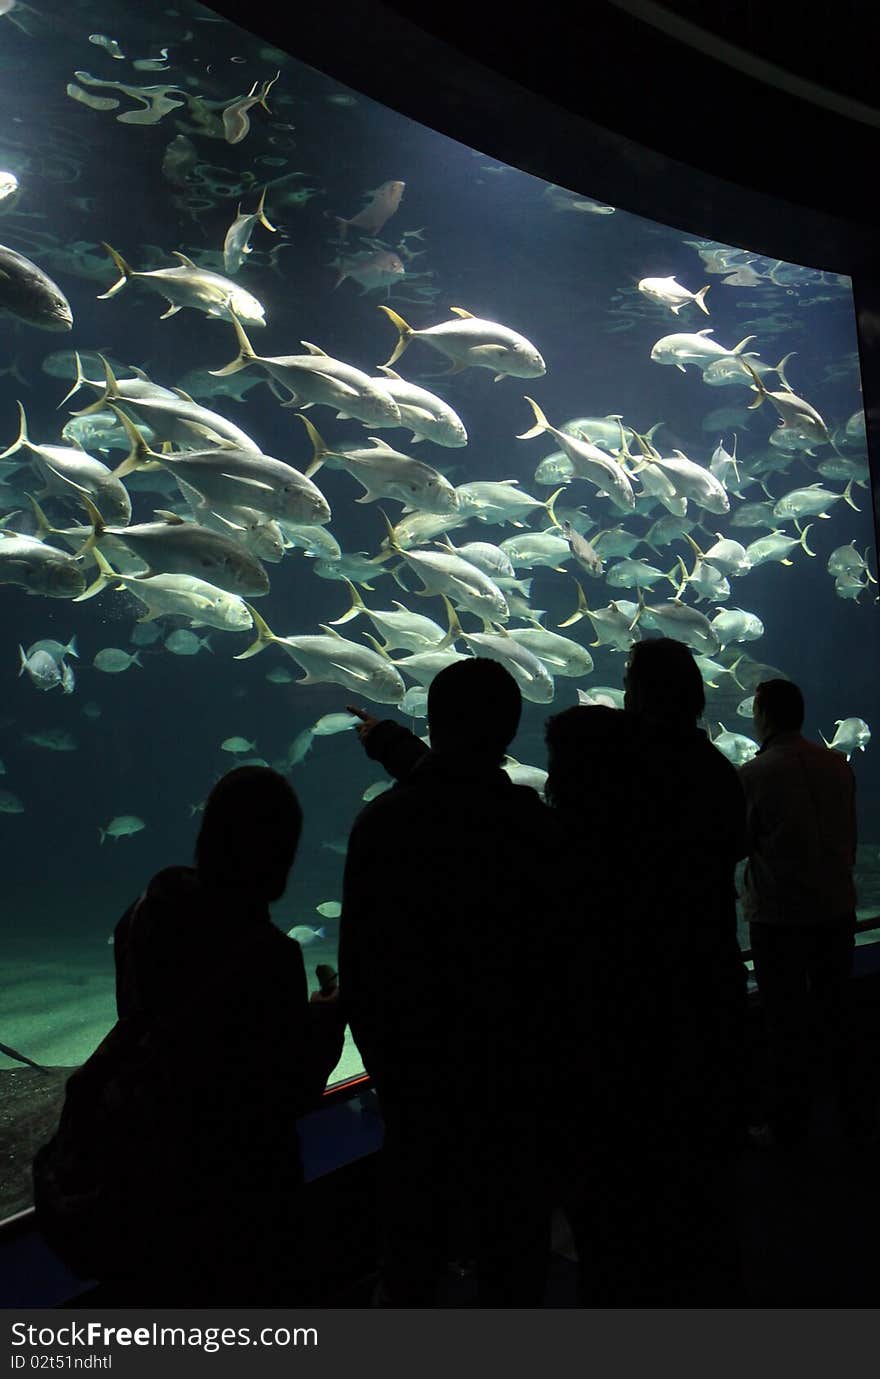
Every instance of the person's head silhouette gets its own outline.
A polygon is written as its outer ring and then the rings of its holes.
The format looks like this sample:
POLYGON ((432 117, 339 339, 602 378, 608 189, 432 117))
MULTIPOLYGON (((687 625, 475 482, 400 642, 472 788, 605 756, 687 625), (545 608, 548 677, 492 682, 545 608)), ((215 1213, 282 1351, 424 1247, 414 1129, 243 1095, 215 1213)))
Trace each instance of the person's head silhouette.
POLYGON ((756 688, 753 703, 753 719, 756 732, 762 743, 775 734, 781 732, 800 732, 804 722, 805 708, 802 692, 794 682, 783 679, 775 679, 762 682, 756 688))
POLYGON ((497 764, 503 757, 518 728, 522 704, 521 692, 511 674, 498 662, 486 658, 470 657, 444 668, 432 681, 428 692, 427 715, 432 750, 444 754, 455 753, 497 764))
POLYGON ((689 647, 680 641, 668 638, 651 638, 634 643, 630 651, 624 681, 624 705, 627 710, 645 719, 670 728, 692 730, 705 709, 705 692, 700 670, 689 647))
POLYGON ((195 848, 196 867, 201 882, 214 889, 246 891, 267 901, 277 900, 283 893, 301 834, 303 815, 295 791, 283 777, 269 767, 243 766, 230 771, 217 782, 209 794, 195 848))

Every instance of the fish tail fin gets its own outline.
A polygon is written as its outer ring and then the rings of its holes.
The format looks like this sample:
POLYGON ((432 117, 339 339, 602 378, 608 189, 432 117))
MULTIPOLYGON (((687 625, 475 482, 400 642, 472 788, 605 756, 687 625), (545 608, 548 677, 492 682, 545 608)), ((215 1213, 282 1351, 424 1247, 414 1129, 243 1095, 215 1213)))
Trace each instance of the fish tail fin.
POLYGON ((732 355, 741 356, 745 346, 757 338, 754 334, 745 337, 734 346, 731 352, 732 355))
POLYGON ((347 586, 351 600, 351 605, 348 611, 338 618, 331 621, 329 625, 336 626, 343 624, 355 618, 367 610, 355 585, 346 579, 344 582, 347 586))
POLYGON ((101 514, 91 499, 85 492, 81 491, 78 496, 86 509, 92 529, 91 533, 83 545, 76 553, 77 558, 81 558, 95 549, 105 531, 105 525, 101 514))
POLYGON ((19 434, 17 440, 10 446, 0 454, 0 460, 1 460, 15 453, 24 446, 29 445, 29 438, 27 430, 26 415, 23 406, 19 399, 17 405, 19 410, 20 424, 19 434))
MULTIPOLYGON (((756 371, 741 354, 738 359, 740 363, 752 377, 753 383, 758 395, 754 402, 750 403, 748 409, 753 410, 761 406, 768 396, 768 393, 756 371)), ((747 337, 748 340, 755 337, 747 337)))
POLYGON ((790 385, 784 372, 784 369, 789 360, 797 354, 797 351, 791 351, 784 356, 775 367, 773 371, 776 373, 780 381, 787 390, 791 391, 790 385))
POLYGON ((146 466, 151 459, 161 458, 147 446, 142 434, 125 413, 117 406, 111 402, 110 406, 126 433, 130 442, 130 449, 128 455, 112 472, 114 478, 121 479, 130 473, 146 466))
POLYGON ((245 605, 252 617, 254 629, 258 632, 255 641, 243 652, 236 655, 233 659, 247 659, 259 653, 271 643, 280 640, 271 630, 268 625, 256 609, 245 600, 245 605))
POLYGON ((20 669, 18 673, 19 677, 26 672, 28 661, 27 655, 20 643, 18 647, 20 655, 20 669))
POLYGON ((70 639, 66 649, 66 654, 74 657, 78 659, 79 657, 76 640, 76 635, 74 634, 70 639))
POLYGON ((98 567, 99 573, 95 581, 80 595, 75 598, 73 602, 87 601, 101 592, 110 583, 118 577, 101 552, 99 547, 95 546, 90 553, 98 567))
POLYGON ((386 367, 392 367, 404 352, 414 335, 413 329, 405 322, 401 316, 386 305, 380 305, 379 309, 386 314, 398 330, 398 341, 392 354, 387 362, 386 367))
POLYGON ((309 478, 320 470, 326 457, 332 452, 315 427, 307 417, 301 412, 296 412, 298 417, 304 424, 313 448, 313 457, 305 472, 305 476, 309 478))
POLYGON ((276 232, 278 228, 271 224, 265 214, 265 202, 267 187, 264 186, 257 208, 256 214, 261 224, 268 230, 272 232, 276 232))
POLYGON ((678 597, 681 589, 683 586, 680 581, 679 570, 684 567, 686 573, 686 569, 680 556, 677 556, 675 562, 668 572, 665 572, 664 578, 676 589, 676 597, 678 597))
POLYGON ((678 555, 677 563, 681 571, 681 578, 678 584, 675 597, 679 599, 691 577, 688 574, 685 563, 682 557, 678 555))
POLYGON ((524 395, 525 400, 529 403, 532 408, 535 418, 535 425, 525 432, 526 433, 517 434, 516 439, 527 439, 532 438, 541 434, 547 430, 549 426, 549 422, 541 409, 533 399, 524 395))
POLYGON ((101 246, 110 256, 120 274, 119 279, 106 291, 98 296, 98 300, 110 298, 118 293, 134 275, 134 271, 121 255, 107 243, 102 241, 101 246))
POLYGON ((555 503, 559 496, 564 490, 566 486, 562 485, 554 491, 546 501, 545 506, 548 515, 553 525, 561 528, 562 524, 558 520, 555 513, 555 503))
POLYGON ((710 288, 711 284, 708 284, 695 294, 694 299, 695 302, 704 313, 708 315, 710 314, 705 303, 705 298, 710 288))
POLYGON ((813 524, 809 524, 802 529, 796 521, 795 526, 799 534, 799 542, 802 546, 808 556, 814 556, 817 554, 809 548, 806 540, 808 532, 813 524))
POLYGON ((281 74, 279 69, 274 78, 265 80, 260 90, 260 97, 258 104, 268 113, 272 113, 267 103, 267 96, 272 87, 278 80, 281 74))
POLYGON ((37 533, 38 539, 43 540, 48 536, 55 532, 44 512, 37 500, 32 494, 27 495, 34 513, 37 529, 37 533))
POLYGON ((854 478, 851 478, 845 488, 843 495, 844 501, 857 512, 861 512, 861 509, 858 508, 853 499, 851 490, 854 482, 854 478))
POLYGON ((831 743, 823 735, 820 730, 819 736, 821 737, 822 741, 827 748, 831 748, 831 743))
MULTIPOLYGON (((403 556, 404 554, 397 541, 395 534, 395 529, 384 509, 379 509, 383 517, 387 528, 387 540, 391 551, 403 556)), ((402 589, 407 587, 401 584, 402 589)))
POLYGON ((225 366, 219 369, 208 371, 211 376, 225 376, 239 371, 257 360, 257 356, 234 310, 227 303, 227 309, 235 331, 239 349, 237 356, 225 366))
POLYGON ((98 827, 99 839, 99 845, 103 844, 107 835, 106 831, 102 828, 98 827))
POLYGON ((446 635, 434 650, 440 651, 445 650, 463 635, 461 626, 455 609, 446 595, 440 594, 446 610, 448 629, 446 635))
POLYGON ((74 350, 75 370, 75 376, 73 384, 58 406, 60 408, 88 381, 82 367, 82 361, 79 352, 74 350))
POLYGON ((574 581, 577 592, 577 607, 574 613, 565 620, 557 625, 560 628, 568 627, 576 623, 584 617, 588 615, 589 611, 583 588, 579 581, 575 580, 574 581))

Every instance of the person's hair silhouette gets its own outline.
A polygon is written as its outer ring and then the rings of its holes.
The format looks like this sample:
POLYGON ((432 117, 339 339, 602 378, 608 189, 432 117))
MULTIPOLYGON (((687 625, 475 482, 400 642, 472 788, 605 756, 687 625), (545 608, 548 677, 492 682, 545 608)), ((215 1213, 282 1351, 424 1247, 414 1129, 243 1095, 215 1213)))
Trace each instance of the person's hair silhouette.
POLYGON ((302 828, 302 811, 294 789, 280 774, 268 767, 244 766, 233 769, 220 779, 209 794, 195 848, 195 861, 200 882, 213 889, 246 890, 268 901, 277 900, 283 893, 289 872, 294 860, 302 828))
POLYGON ((680 641, 668 638, 652 638, 636 642, 630 649, 624 681, 625 689, 624 708, 645 718, 668 724, 674 723, 692 728, 705 709, 705 693, 701 673, 690 648, 680 641))

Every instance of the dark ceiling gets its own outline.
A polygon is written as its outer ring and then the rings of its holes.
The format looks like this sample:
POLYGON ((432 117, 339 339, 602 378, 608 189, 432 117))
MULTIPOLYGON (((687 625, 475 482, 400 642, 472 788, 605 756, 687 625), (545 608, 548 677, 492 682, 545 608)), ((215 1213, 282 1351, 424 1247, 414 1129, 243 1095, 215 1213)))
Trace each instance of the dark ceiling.
MULTIPOLYGON (((219 0, 212 8, 368 95, 497 157, 557 181, 675 224, 675 163, 700 171, 706 184, 686 220, 695 229, 711 203, 740 186, 781 202, 790 237, 795 220, 803 222, 804 250, 790 255, 802 262, 839 258, 830 218, 853 227, 853 261, 863 270, 874 258, 875 185, 880 159, 880 95, 876 74, 878 23, 875 6, 842 0, 821 12, 809 1, 701 0, 584 0, 579 6, 552 1, 526 9, 500 0, 421 0, 417 6, 393 0, 344 0, 334 6, 288 5, 258 10, 240 0, 219 0), (613 142, 616 135, 646 149, 646 174, 625 185, 620 173, 627 151, 613 142), (574 112, 590 125, 561 124, 559 112, 574 112), (651 207, 639 205, 640 186, 651 179, 651 207)), ((758 245, 746 224, 740 242, 758 245)))

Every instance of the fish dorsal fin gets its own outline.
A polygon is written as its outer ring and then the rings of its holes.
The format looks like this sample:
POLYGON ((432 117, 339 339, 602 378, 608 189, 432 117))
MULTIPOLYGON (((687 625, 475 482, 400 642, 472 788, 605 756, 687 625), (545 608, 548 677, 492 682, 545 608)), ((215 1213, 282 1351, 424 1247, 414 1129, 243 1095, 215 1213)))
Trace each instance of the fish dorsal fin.
POLYGON ((367 437, 367 439, 374 447, 387 448, 385 442, 379 438, 372 436, 367 437))
POLYGON ((346 640, 341 636, 336 629, 329 625, 319 624, 323 632, 336 638, 342 640, 346 640))
POLYGON ((460 307, 451 307, 450 309, 453 314, 463 319, 475 319, 474 314, 460 307))
POLYGON ((327 357, 327 352, 316 345, 303 339, 300 343, 310 354, 327 357))
POLYGON ((163 520, 169 525, 175 526, 187 524, 184 518, 168 510, 158 509, 154 509, 155 515, 163 520))
POLYGON ((149 376, 145 370, 136 366, 130 366, 133 374, 140 379, 147 382, 151 382, 149 376))
POLYGON ((197 271, 198 266, 186 255, 179 251, 172 251, 172 256, 178 259, 182 265, 197 271))
POLYGON ((387 377, 397 381, 404 381, 398 373, 390 367, 386 365, 381 365, 377 368, 387 377))
POLYGON ((195 401, 193 397, 182 389, 178 387, 173 387, 172 390, 179 398, 195 405, 195 401))
POLYGON ((695 333, 696 335, 701 336, 706 336, 714 333, 714 328, 703 328, 695 333))

